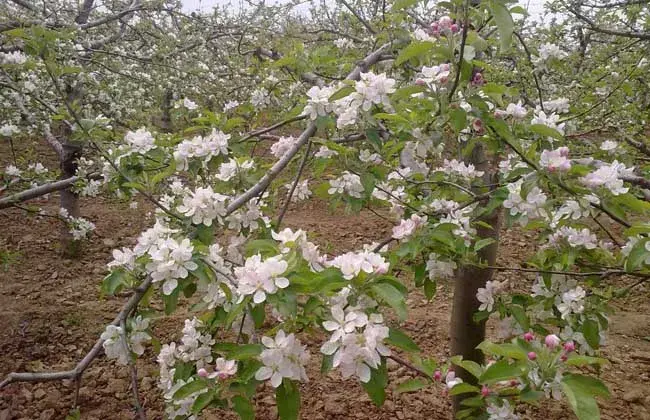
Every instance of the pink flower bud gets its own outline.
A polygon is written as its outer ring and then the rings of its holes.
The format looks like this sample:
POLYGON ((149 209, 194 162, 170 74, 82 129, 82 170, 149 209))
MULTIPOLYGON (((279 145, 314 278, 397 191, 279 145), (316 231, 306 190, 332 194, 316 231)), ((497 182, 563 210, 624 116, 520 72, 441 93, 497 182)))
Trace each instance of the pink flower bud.
POLYGON ((434 380, 439 381, 441 380, 442 375, 440 370, 436 370, 434 374, 434 380))
POLYGON ((573 341, 569 341, 564 344, 564 350, 568 353, 575 351, 575 344, 573 341))
POLYGON ((450 66, 449 63, 444 63, 440 65, 441 72, 442 71, 448 71, 450 70, 450 66))
POLYGON ((527 355, 529 360, 536 360, 537 356, 537 354, 536 353, 531 351, 527 355))
POLYGON ((204 369, 202 368, 198 370, 198 376, 202 377, 204 378, 208 376, 208 372, 204 369))
POLYGON ((532 341, 534 338, 534 337, 533 333, 529 332, 526 332, 523 336, 524 339, 528 342, 532 341))
POLYGON ((472 126, 473 130, 479 134, 482 134, 484 131, 484 129, 482 121, 479 119, 477 119, 473 121, 472 126))
POLYGON ((494 113, 494 117, 498 119, 504 119, 507 114, 505 111, 497 109, 494 113))
POLYGON ((545 344, 548 348, 553 349, 559 345, 561 341, 559 337, 554 334, 550 334, 545 337, 545 344))
POLYGON ((459 31, 459 27, 456 23, 452 24, 450 28, 452 32, 453 33, 457 33, 459 31))
POLYGON ((514 379, 510 381, 510 386, 513 387, 517 386, 519 384, 518 380, 514 380, 514 379))
POLYGON ((489 388, 485 385, 484 384, 481 390, 481 393, 483 397, 487 397, 490 393, 490 392, 489 388))
POLYGON ((565 362, 568 358, 569 357, 565 354, 562 354, 561 358, 560 356, 561 361, 565 362))
POLYGON ((415 82, 416 85, 421 86, 425 85, 427 83, 422 79, 417 79, 415 82))

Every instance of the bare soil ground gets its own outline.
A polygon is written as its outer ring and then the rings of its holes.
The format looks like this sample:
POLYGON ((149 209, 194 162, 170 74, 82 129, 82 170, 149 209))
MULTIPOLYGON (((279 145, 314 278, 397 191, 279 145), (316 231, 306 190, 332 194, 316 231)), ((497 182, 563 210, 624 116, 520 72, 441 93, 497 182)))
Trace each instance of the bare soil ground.
MULTIPOLYGON (((82 200, 82 215, 95 222, 98 233, 85 246, 83 254, 78 260, 61 259, 57 247, 59 226, 56 220, 43 217, 26 217, 22 211, 15 209, 0 211, 0 248, 17 253, 17 260, 0 271, 0 377, 13 371, 69 370, 83 357, 122 305, 126 297, 100 298, 100 283, 113 248, 132 245, 141 231, 150 224, 148 204, 143 203, 134 211, 125 203, 103 198, 82 200)), ((619 310, 612 316, 609 343, 602 353, 613 362, 602 370, 602 376, 612 392, 612 399, 601 401, 603 419, 650 419, 650 302, 648 290, 640 287, 633 295, 617 304, 619 310)), ((310 382, 302 385, 303 419, 450 419, 450 402, 439 385, 416 393, 398 395, 389 391, 386 403, 381 409, 374 406, 356 380, 343 380, 336 371, 324 377, 319 372, 318 339, 311 337, 302 337, 310 346, 312 361, 309 370, 310 382)), ((368 211, 356 216, 329 212, 323 202, 316 201, 292 207, 285 220, 287 226, 320 233, 312 238, 331 254, 360 247, 364 243, 385 238, 391 224, 368 211)), ((134 419, 128 369, 116 366, 102 356, 84 374, 79 397, 82 419, 134 419)), ((0 391, 0 420, 19 419, 64 419, 73 403, 74 384, 67 382, 13 384, 0 391)), ((429 304, 417 290, 411 296, 409 319, 401 327, 411 335, 426 354, 442 360, 448 357, 448 323, 450 311, 450 284, 440 284, 437 297, 429 304)), ((161 394, 157 388, 156 355, 150 349, 138 360, 139 386, 149 419, 163 419, 164 408, 161 394)), ((502 265, 518 261, 535 249, 531 234, 505 230, 500 256, 502 265)), ((555 420, 575 418, 566 405, 543 404, 521 412, 522 418, 555 420)), ((185 316, 181 313, 155 320, 154 330, 162 342, 177 340, 185 316)), ((256 400, 257 419, 276 419, 276 411, 272 390, 263 386, 256 400)), ((499 273, 500 280, 508 279, 512 288, 528 288, 532 278, 518 273, 499 273)), ((390 390, 412 375, 404 368, 390 363, 390 390)), ((57 195, 52 195, 49 200, 38 203, 51 214, 56 212, 57 195)), ((210 419, 230 419, 236 416, 222 412, 210 412, 203 417, 210 419)), ((0 163, 8 164, 7 154, 0 163)))

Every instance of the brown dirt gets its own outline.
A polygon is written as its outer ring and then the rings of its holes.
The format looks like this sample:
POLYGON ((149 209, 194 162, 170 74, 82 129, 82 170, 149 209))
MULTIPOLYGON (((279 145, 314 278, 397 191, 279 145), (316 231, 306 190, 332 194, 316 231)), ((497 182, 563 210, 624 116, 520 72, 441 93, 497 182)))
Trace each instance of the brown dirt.
MULTIPOLYGON (((20 210, 0 211, 0 248, 18 253, 18 259, 5 270, 0 267, 0 324, 4 327, 0 337, 0 376, 13 371, 69 370, 89 349, 124 301, 125 297, 100 298, 99 288, 112 248, 132 245, 141 230, 150 224, 146 213, 151 209, 143 202, 138 210, 131 210, 126 203, 101 198, 82 201, 82 214, 97 223, 97 234, 85 246, 83 255, 77 261, 59 258, 57 247, 58 225, 54 219, 25 216, 20 210)), ((603 369, 603 377, 612 392, 612 398, 601 403, 604 419, 650 419, 650 390, 647 385, 650 375, 650 307, 647 290, 640 288, 637 293, 619 304, 621 310, 612 317, 611 335, 604 353, 613 363, 603 369)), ((323 377, 318 372, 320 361, 316 339, 305 337, 313 356, 309 370, 310 382, 302 386, 303 419, 450 419, 450 404, 439 386, 411 394, 396 395, 389 391, 386 403, 382 408, 374 407, 356 380, 342 380, 337 371, 323 377)), ((388 223, 372 213, 364 212, 357 216, 328 212, 324 202, 317 201, 292 207, 286 218, 286 225, 320 233, 312 238, 330 253, 344 251, 385 237, 390 228, 388 223)), ((82 419, 134 419, 127 368, 116 366, 102 356, 91 365, 84 375, 79 394, 82 419)), ((64 419, 72 403, 75 385, 65 382, 12 384, 0 392, 0 419, 64 419)), ((440 359, 448 357, 448 324, 450 309, 450 286, 441 284, 436 298, 428 304, 419 292, 412 293, 409 318, 401 327, 411 335, 427 355, 440 359)), ((156 386, 157 378, 156 355, 149 349, 138 362, 139 384, 148 418, 160 419, 164 409, 161 395, 156 386)), ((505 231, 500 263, 517 262, 534 250, 533 237, 529 232, 505 231)), ((566 405, 545 404, 521 413, 527 419, 574 419, 566 405)), ((173 334, 182 327, 183 314, 157 319, 155 328, 162 342, 179 338, 173 334)), ((256 400, 256 411, 258 419, 275 419, 276 411, 271 390, 263 386, 256 400)), ((390 390, 412 375, 405 368, 390 364, 390 390)), ((512 272, 500 274, 501 279, 509 279, 512 288, 527 287, 532 278, 512 272)), ((52 214, 56 209, 56 194, 46 202, 38 203, 52 214)), ((203 418, 236 418, 231 414, 211 412, 203 418)))

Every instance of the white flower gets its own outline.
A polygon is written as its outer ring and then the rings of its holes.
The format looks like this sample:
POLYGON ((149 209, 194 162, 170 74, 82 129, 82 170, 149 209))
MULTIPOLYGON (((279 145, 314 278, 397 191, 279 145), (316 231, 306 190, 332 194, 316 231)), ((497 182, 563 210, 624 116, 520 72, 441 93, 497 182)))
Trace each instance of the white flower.
POLYGON ((280 158, 296 143, 296 138, 290 136, 287 137, 280 137, 278 141, 271 146, 271 152, 276 158, 280 158))
MULTIPOLYGON (((309 198, 313 194, 309 189, 309 180, 305 180, 297 183, 291 199, 292 202, 296 202, 304 200, 309 198)), ((293 183, 288 183, 283 186, 290 192, 293 187, 293 183)))
POLYGON ((112 251, 113 261, 109 262, 107 265, 109 269, 115 267, 123 267, 129 270, 133 270, 135 267, 135 263, 136 255, 130 248, 123 247, 121 251, 116 249, 112 251))
POLYGON ((401 220, 400 225, 393 227, 392 232, 392 236, 393 238, 401 241, 407 239, 414 234, 417 229, 425 224, 427 220, 427 216, 422 217, 414 213, 409 219, 401 220))
POLYGON ((227 102, 224 105, 223 112, 226 112, 230 110, 235 108, 241 104, 239 102, 235 100, 232 100, 227 102))
POLYGON ((569 112, 569 98, 559 98, 554 100, 544 102, 544 108, 549 112, 554 112, 560 114, 569 112))
POLYGON ((27 169, 32 171, 39 175, 45 174, 49 172, 49 171, 42 163, 38 162, 34 164, 29 164, 27 169))
POLYGON ((191 100, 187 98, 184 98, 183 102, 183 106, 187 109, 191 111, 192 110, 194 110, 198 108, 198 105, 194 102, 191 100))
POLYGON ((610 165, 605 164, 601 166, 595 171, 588 174, 585 177, 581 178, 582 183, 589 187, 596 187, 603 186, 609 190, 614 195, 624 194, 628 192, 629 188, 625 187, 622 179, 619 178, 622 176, 629 175, 633 168, 626 168, 625 165, 615 160, 610 165))
POLYGON ((289 279, 280 276, 284 274, 288 267, 288 263, 279 256, 272 257, 262 261, 261 255, 257 254, 246 259, 244 266, 235 268, 234 271, 237 281, 238 287, 238 292, 244 295, 253 295, 253 302, 257 304, 265 302, 267 294, 274 294, 279 290, 289 286, 289 279))
POLYGON ((20 133, 20 131, 16 125, 10 124, 5 124, 0 127, 0 136, 11 137, 12 135, 20 133))
POLYGON ((327 193, 331 195, 336 194, 347 194, 353 197, 361 198, 364 191, 364 189, 359 176, 348 171, 344 171, 340 177, 329 181, 330 187, 327 193))
POLYGON ((368 317, 364 312, 349 310, 346 314, 341 306, 336 305, 331 308, 332 320, 324 321, 323 326, 326 331, 332 332, 332 335, 328 341, 331 342, 336 342, 343 338, 347 334, 351 333, 358 328, 364 327, 368 322, 368 317))
POLYGON ((238 369, 236 360, 227 360, 221 357, 216 359, 215 365, 214 372, 206 376, 211 379, 217 378, 222 380, 227 378, 236 374, 238 369))
POLYGON ((262 109, 266 108, 271 102, 270 94, 265 88, 260 88, 252 92, 250 102, 255 108, 262 109))
POLYGON ((123 331, 121 327, 113 325, 108 325, 100 337, 103 341, 102 345, 107 358, 110 359, 117 359, 117 363, 123 365, 127 365, 130 356, 127 352, 122 340, 123 331))
POLYGON ((324 87, 312 86, 307 92, 308 99, 303 112, 304 115, 308 115, 311 120, 314 120, 320 116, 325 116, 332 111, 333 105, 329 102, 329 98, 337 90, 333 87, 324 87))
POLYGON ((376 153, 371 153, 368 149, 364 149, 360 151, 359 156, 359 160, 362 162, 366 163, 381 164, 383 160, 381 156, 380 155, 376 153))
POLYGON ((445 261, 438 259, 438 254, 434 253, 430 253, 426 265, 426 269, 430 280, 445 279, 450 279, 454 277, 454 270, 458 267, 454 261, 445 261))
POLYGON ((611 154, 617 149, 618 145, 619 144, 615 141, 607 140, 602 142, 600 146, 600 150, 606 151, 611 154))
POLYGON ((459 161, 455 159, 451 160, 444 159, 443 166, 436 169, 437 172, 444 172, 451 175, 452 174, 467 179, 471 179, 476 177, 480 177, 485 173, 482 171, 476 171, 474 164, 467 164, 459 161))
POLYGON ((20 169, 13 165, 10 165, 6 167, 5 172, 6 175, 14 177, 20 177, 22 173, 22 172, 20 169))
POLYGON ((477 300, 482 304, 479 307, 479 311, 485 311, 491 312, 493 308, 495 302, 494 298, 494 294, 499 292, 504 284, 497 281, 488 281, 485 286, 485 288, 479 288, 476 295, 477 300))
POLYGON ((280 232, 272 231, 272 238, 277 241, 281 242, 283 246, 282 253, 286 253, 289 252, 289 248, 285 246, 290 243, 298 245, 306 241, 306 233, 302 230, 293 231, 289 228, 286 228, 280 232))
POLYGON ((537 111, 534 117, 531 121, 531 125, 539 124, 544 125, 557 131, 562 135, 564 134, 565 123, 560 123, 560 116, 554 113, 548 115, 543 111, 537 111))
POLYGON ((519 420, 519 416, 514 414, 513 407, 512 408, 507 400, 503 400, 501 407, 493 403, 488 404, 487 408, 487 412, 489 416, 487 420, 519 420))
POLYGON ((203 224, 211 227, 213 219, 226 215, 226 204, 227 196, 214 192, 210 186, 206 188, 198 188, 184 197, 182 205, 178 206, 178 211, 191 219, 193 224, 203 224))
POLYGON ((233 178, 238 172, 242 172, 249 169, 254 168, 254 162, 251 160, 247 160, 239 164, 235 159, 232 158, 227 162, 222 163, 219 168, 219 173, 215 177, 220 180, 226 182, 233 178))
POLYGON ((338 155, 338 152, 331 150, 325 146, 321 146, 318 151, 314 156, 317 158, 330 158, 334 156, 338 155))
POLYGON ((369 274, 375 273, 379 274, 383 274, 387 272, 390 264, 380 255, 370 251, 364 251, 362 252, 349 252, 336 257, 327 263, 328 266, 338 268, 342 273, 344 278, 349 280, 359 275, 362 271, 369 274))
POLYGON ((507 187, 509 194, 503 205, 505 208, 510 209, 511 216, 521 215, 521 224, 526 225, 529 219, 533 219, 539 217, 545 217, 546 213, 543 207, 545 205, 547 198, 540 188, 535 186, 529 191, 524 199, 521 195, 521 190, 524 179, 521 179, 516 182, 508 184, 507 187))
POLYGON ((24 64, 27 60, 27 56, 23 52, 19 51, 15 51, 7 53, 0 52, 0 64, 9 64, 20 65, 24 64))
POLYGON ((131 351, 138 355, 142 355, 145 350, 143 343, 150 341, 152 337, 146 332, 149 326, 149 319, 143 318, 140 314, 137 317, 130 320, 131 329, 128 337, 131 351))
POLYGON ((157 147, 154 144, 155 141, 151 133, 143 127, 134 132, 130 131, 127 132, 124 139, 128 145, 136 152, 141 153, 145 153, 157 147))
POLYGON ((584 311, 584 300, 586 296, 586 292, 579 286, 574 289, 572 289, 562 294, 562 302, 556 305, 561 314, 562 319, 566 319, 571 313, 579 314, 584 311))
POLYGON ((259 369, 255 374, 255 378, 260 381, 270 379, 271 385, 275 388, 281 385, 283 378, 287 378, 292 380, 307 381, 308 379, 304 366, 309 361, 309 354, 304 346, 295 338, 294 334, 286 335, 283 330, 279 330, 274 339, 264 336, 261 343, 267 348, 261 354, 260 358, 264 366, 259 369))
POLYGON ((156 244, 148 251, 152 261, 145 266, 152 278, 153 282, 157 282, 164 281, 163 288, 163 293, 168 296, 175 290, 178 284, 177 280, 186 278, 190 270, 195 270, 198 266, 192 259, 193 246, 191 244, 189 239, 185 238, 180 243, 173 239, 167 239, 156 244))
POLYGON ((455 371, 451 370, 449 370, 446 375, 445 380, 446 385, 448 389, 452 389, 455 386, 461 383, 463 383, 463 380, 455 375, 455 371))
POLYGON ((570 170, 571 166, 571 162, 568 158, 569 149, 566 147, 560 147, 554 150, 543 150, 540 157, 540 165, 546 169, 551 172, 558 170, 564 172, 570 170))
POLYGON ((228 153, 228 141, 231 136, 215 129, 213 129, 209 135, 204 137, 200 136, 196 136, 190 140, 184 140, 177 145, 173 155, 177 165, 177 170, 185 170, 189 168, 188 158, 202 158, 205 165, 214 157, 221 155, 226 156, 228 153))
POLYGON ((560 49, 558 45, 548 43, 544 43, 539 48, 539 58, 544 61, 550 58, 554 58, 561 59, 565 58, 568 54, 560 49))
POLYGON ((343 49, 350 48, 354 47, 354 44, 351 39, 345 38, 339 38, 333 41, 333 42, 336 47, 340 49, 343 49))
POLYGON ((213 361, 211 346, 216 342, 209 333, 202 333, 198 330, 203 327, 203 322, 195 317, 191 320, 187 319, 184 324, 183 333, 181 340, 181 344, 178 346, 177 357, 184 362, 195 362, 197 368, 201 368, 205 365, 213 361))
POLYGON ((506 114, 511 116, 516 119, 521 119, 525 118, 528 112, 524 106, 523 105, 521 100, 516 103, 518 104, 510 103, 506 108, 506 114))

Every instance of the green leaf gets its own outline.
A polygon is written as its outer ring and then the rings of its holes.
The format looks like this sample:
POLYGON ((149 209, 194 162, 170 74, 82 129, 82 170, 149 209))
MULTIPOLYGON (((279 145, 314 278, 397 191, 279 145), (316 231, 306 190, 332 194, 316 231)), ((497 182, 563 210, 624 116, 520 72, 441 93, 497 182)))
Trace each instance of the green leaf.
POLYGON ((603 383, 597 379, 581 375, 568 374, 562 379, 562 389, 571 407, 579 420, 600 420, 599 408, 594 397, 599 396, 609 397, 609 392, 603 383))
POLYGON ((102 286, 101 290, 103 294, 108 295, 112 295, 120 288, 125 285, 126 274, 122 269, 118 269, 113 271, 104 278, 102 282, 102 286))
POLYGON ((479 378, 483 372, 483 370, 479 364, 473 361, 469 360, 462 360, 457 363, 454 364, 456 364, 464 369, 472 375, 477 378, 479 378))
POLYGON ((206 388, 208 384, 204 380, 200 379, 196 379, 184 385, 175 392, 173 396, 173 400, 181 400, 193 394, 206 388))
POLYGON ((506 6, 495 0, 494 1, 490 1, 488 5, 494 18, 498 29, 500 40, 500 48, 503 53, 508 50, 512 42, 512 38, 514 30, 514 23, 511 15, 506 6))
POLYGON ((261 328, 264 323, 266 311, 265 310, 265 305, 263 304, 260 304, 253 306, 250 312, 251 317, 252 316, 256 328, 261 328))
POLYGON ((420 1, 418 0, 396 0, 393 4, 393 5, 391 9, 393 12, 408 8, 414 5, 420 1))
POLYGON ((511 358, 517 360, 527 360, 527 351, 517 345, 512 343, 497 344, 487 341, 483 341, 477 348, 481 350, 486 354, 506 357, 511 358))
POLYGON ((511 364, 505 359, 492 364, 480 377, 480 383, 491 383, 518 378, 522 373, 521 365, 515 363, 511 364))
POLYGON ((456 133, 458 133, 464 129, 467 125, 467 112, 461 108, 457 108, 450 111, 450 119, 453 127, 456 133))
POLYGON ((292 380, 285 379, 281 385, 276 390, 276 397, 279 419, 282 420, 297 420, 299 416, 300 406, 301 404, 299 387, 292 380))
POLYGON ((329 102, 332 102, 346 97, 355 91, 355 88, 351 86, 344 86, 344 87, 340 89, 329 97, 329 102))
POLYGON ((389 335, 386 341, 391 344, 404 350, 408 352, 420 352, 421 350, 415 342, 406 334, 402 331, 396 328, 389 328, 389 335))
POLYGON ((375 405, 379 407, 384 403, 386 395, 385 390, 388 382, 386 364, 384 362, 376 369, 371 369, 371 379, 366 383, 361 383, 375 405))
POLYGON ((412 58, 418 57, 426 53, 434 48, 434 43, 429 41, 414 41, 401 51, 395 61, 395 65, 399 66, 412 58))
POLYGON ((608 363, 608 359, 575 354, 571 354, 565 362, 565 364, 573 366, 599 365, 604 365, 608 363))
POLYGON ((255 344, 243 344, 238 346, 232 350, 228 354, 228 359, 239 360, 244 360, 254 358, 260 355, 263 349, 261 345, 255 344))
POLYGON ((433 280, 427 279, 424 283, 424 294, 428 301, 432 301, 430 300, 435 296, 437 289, 437 282, 433 280))
POLYGON ((237 413, 242 420, 255 420, 255 414, 254 407, 248 399, 242 396, 237 395, 231 399, 233 406, 234 411, 237 413))
POLYGON ((405 381, 397 385, 397 386, 394 392, 397 394, 404 393, 415 392, 428 386, 432 383, 422 378, 413 378, 405 381))
POLYGON ((480 391, 481 390, 477 387, 467 383, 461 383, 456 385, 449 391, 449 395, 458 395, 466 393, 476 393, 480 391))
POLYGON ((164 305, 164 310, 166 315, 169 315, 174 312, 177 306, 178 299, 180 291, 178 287, 169 295, 162 294, 162 298, 164 305))
POLYGON ((376 283, 372 285, 372 289, 376 295, 394 309, 401 320, 405 320, 407 317, 407 311, 404 296, 401 292, 392 285, 387 283, 376 283))
POLYGON ((481 249, 495 242, 496 241, 492 238, 484 238, 477 241, 474 246, 474 251, 477 252, 481 249))
POLYGON ((551 137, 559 140, 563 140, 564 138, 558 131, 552 128, 542 124, 534 124, 530 126, 530 130, 534 133, 538 134, 545 137, 551 137))
POLYGON ((528 331, 530 328, 530 322, 528 317, 525 311, 521 306, 516 305, 512 305, 508 308, 515 319, 517 321, 524 331, 528 331))
POLYGON ((594 349, 599 348, 600 341, 599 330, 599 326, 598 322, 594 320, 589 319, 584 321, 582 327, 582 332, 588 344, 594 349))
POLYGON ((192 405, 192 412, 197 414, 207 407, 214 399, 216 395, 213 390, 207 392, 199 395, 192 405))

